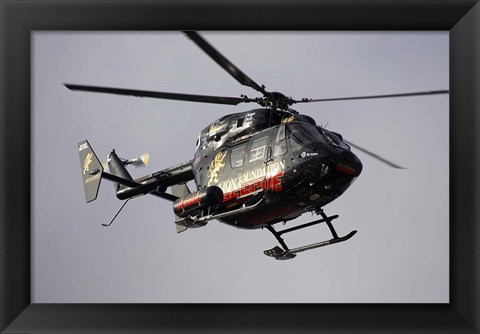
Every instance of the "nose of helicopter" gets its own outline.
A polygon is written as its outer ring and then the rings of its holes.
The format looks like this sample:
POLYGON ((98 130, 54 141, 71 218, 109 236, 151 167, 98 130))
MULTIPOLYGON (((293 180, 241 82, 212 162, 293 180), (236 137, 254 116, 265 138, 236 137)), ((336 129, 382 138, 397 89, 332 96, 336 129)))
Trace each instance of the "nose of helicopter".
POLYGON ((350 151, 345 151, 340 154, 335 168, 338 172, 355 177, 359 176, 363 168, 363 166, 359 158, 355 154, 350 151))

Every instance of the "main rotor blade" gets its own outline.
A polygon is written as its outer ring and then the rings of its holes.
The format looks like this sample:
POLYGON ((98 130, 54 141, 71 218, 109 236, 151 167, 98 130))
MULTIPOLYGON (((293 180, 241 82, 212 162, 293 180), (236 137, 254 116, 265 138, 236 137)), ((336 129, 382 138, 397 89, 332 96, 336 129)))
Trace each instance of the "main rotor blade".
POLYGON ((63 84, 69 89, 75 91, 83 91, 103 93, 143 97, 160 98, 165 99, 187 101, 209 103, 219 104, 236 105, 240 103, 257 102, 257 99, 252 99, 245 97, 238 98, 236 97, 226 97, 202 95, 186 94, 166 92, 162 92, 139 90, 105 87, 70 84, 63 84))
POLYGON ((413 96, 426 95, 445 94, 449 93, 449 90, 434 90, 432 91, 414 92, 394 94, 376 95, 364 96, 348 97, 332 98, 312 99, 304 98, 306 99, 292 101, 294 103, 298 103, 321 102, 330 101, 349 100, 372 99, 383 98, 400 97, 413 96))
POLYGON ((267 93, 264 86, 259 85, 245 74, 237 67, 226 58, 218 51, 212 46, 195 31, 184 31, 184 33, 217 63, 239 82, 243 85, 248 86, 260 92, 265 95, 267 95, 267 93))
POLYGON ((377 154, 367 150, 357 145, 345 140, 342 141, 346 142, 349 145, 378 160, 394 168, 401 169, 406 169, 382 157, 377 154))

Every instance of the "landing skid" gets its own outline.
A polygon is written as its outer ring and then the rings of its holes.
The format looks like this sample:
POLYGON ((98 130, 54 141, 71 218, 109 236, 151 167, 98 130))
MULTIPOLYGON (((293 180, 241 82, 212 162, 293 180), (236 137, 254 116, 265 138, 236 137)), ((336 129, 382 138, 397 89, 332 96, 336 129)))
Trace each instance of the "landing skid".
POLYGON ((349 239, 358 232, 355 230, 342 237, 339 238, 332 224, 332 220, 338 218, 338 215, 328 217, 321 209, 317 212, 322 216, 322 219, 280 231, 275 231, 272 225, 267 226, 267 228, 277 239, 283 248, 276 246, 271 249, 264 251, 264 254, 268 256, 273 257, 278 260, 285 260, 295 258, 297 253, 321 247, 345 241, 349 239), (290 250, 280 235, 287 233, 321 223, 326 222, 333 237, 332 239, 306 245, 291 249, 290 250))

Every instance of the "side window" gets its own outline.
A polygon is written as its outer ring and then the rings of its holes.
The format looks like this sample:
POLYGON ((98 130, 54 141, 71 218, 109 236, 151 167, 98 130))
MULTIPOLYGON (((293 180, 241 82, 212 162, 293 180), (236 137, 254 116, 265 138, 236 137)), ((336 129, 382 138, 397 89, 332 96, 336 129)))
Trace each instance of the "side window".
POLYGON ((287 152, 286 136, 285 125, 281 125, 278 129, 274 146, 273 155, 273 157, 277 157, 286 154, 287 152))
POLYGON ((230 158, 231 156, 231 164, 232 168, 241 167, 243 164, 243 159, 245 151, 246 145, 247 144, 243 144, 232 148, 230 158))
POLYGON ((249 162, 251 162, 259 160, 263 158, 265 154, 267 142, 268 137, 263 137, 258 139, 254 139, 251 147, 250 154, 249 162))
POLYGON ((238 119, 237 120, 237 128, 241 128, 242 127, 244 122, 244 118, 243 117, 238 119))

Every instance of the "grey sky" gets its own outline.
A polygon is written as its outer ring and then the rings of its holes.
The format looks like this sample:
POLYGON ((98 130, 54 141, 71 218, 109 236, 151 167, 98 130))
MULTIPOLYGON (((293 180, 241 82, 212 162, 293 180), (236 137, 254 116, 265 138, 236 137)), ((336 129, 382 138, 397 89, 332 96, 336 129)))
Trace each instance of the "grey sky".
MULTIPOLYGON (((123 202, 116 200, 111 182, 102 181, 98 200, 85 204, 76 144, 86 138, 102 160, 113 147, 121 157, 130 158, 150 151, 150 165, 143 169, 131 169, 131 175, 137 177, 192 159, 198 133, 212 121, 226 114, 253 109, 256 105, 226 106, 68 91, 62 83, 72 83, 212 95, 257 97, 256 92, 239 84, 181 33, 105 33, 35 32, 32 36, 33 111, 32 120, 32 223, 32 302, 107 302, 116 303, 209 302, 426 303, 448 303, 448 178, 449 150, 448 95, 307 104, 295 106, 298 111, 314 117, 318 123, 342 134, 346 139, 377 153, 407 168, 397 171, 356 151, 364 166, 362 174, 345 194, 324 208, 327 214, 340 214, 335 226, 341 236, 355 229, 359 232, 347 242, 303 253, 289 261, 276 261, 262 253, 278 243, 266 230, 244 231, 213 221, 203 228, 176 235, 171 203, 152 196, 131 200, 112 226, 107 229, 100 224, 108 223, 123 202)), ((231 33, 209 32, 202 35, 251 78, 273 91, 278 91, 298 99, 397 93, 448 88, 448 32, 397 33, 359 32, 231 33)), ((284 236, 291 247, 331 238, 327 228, 321 225, 284 236)), ((306 222, 316 218, 307 214, 296 222, 306 222)))

